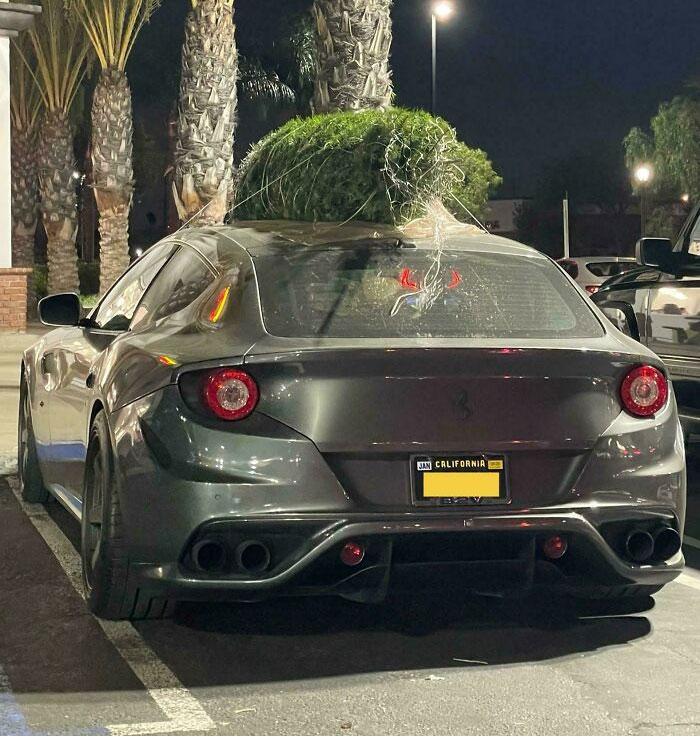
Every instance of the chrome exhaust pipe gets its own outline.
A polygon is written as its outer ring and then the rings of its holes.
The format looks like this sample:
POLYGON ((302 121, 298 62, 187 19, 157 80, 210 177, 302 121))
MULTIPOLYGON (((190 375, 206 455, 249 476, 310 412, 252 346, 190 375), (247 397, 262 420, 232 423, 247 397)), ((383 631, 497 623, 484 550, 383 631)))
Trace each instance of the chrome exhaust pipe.
POLYGON ((198 570, 208 573, 220 572, 224 568, 226 561, 226 550, 223 544, 217 540, 209 539, 203 539, 196 543, 192 549, 191 556, 194 563, 198 570))
POLYGON ((264 543, 254 540, 249 540, 242 543, 236 548, 235 557, 238 568, 247 573, 253 575, 260 575, 268 569, 271 561, 271 554, 269 549, 264 543))
POLYGON ((665 561, 677 554, 681 547, 681 538, 678 532, 670 526, 660 526, 654 530, 653 535, 654 541, 653 558, 657 561, 665 561))
POLYGON ((625 547, 628 557, 635 562, 643 562, 649 560, 654 552, 654 539, 650 533, 641 529, 633 529, 627 535, 625 543, 625 547))

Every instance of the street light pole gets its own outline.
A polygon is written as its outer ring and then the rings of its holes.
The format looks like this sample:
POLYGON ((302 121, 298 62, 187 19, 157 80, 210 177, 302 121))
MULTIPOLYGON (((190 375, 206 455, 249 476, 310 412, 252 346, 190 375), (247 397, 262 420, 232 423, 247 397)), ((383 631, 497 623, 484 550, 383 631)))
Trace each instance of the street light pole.
POLYGON ((437 108, 437 17, 434 11, 431 16, 432 22, 432 73, 431 96, 431 113, 436 116, 437 108))
POLYGON ((432 45, 432 61, 431 94, 431 114, 437 115, 437 26, 438 20, 443 21, 447 20, 454 13, 454 7, 451 0, 438 0, 432 4, 431 21, 432 45))
POLYGON ((645 238, 646 230, 647 191, 649 183, 651 182, 654 172, 651 164, 642 163, 637 166, 633 173, 635 179, 639 186, 640 202, 640 228, 641 238, 645 238))

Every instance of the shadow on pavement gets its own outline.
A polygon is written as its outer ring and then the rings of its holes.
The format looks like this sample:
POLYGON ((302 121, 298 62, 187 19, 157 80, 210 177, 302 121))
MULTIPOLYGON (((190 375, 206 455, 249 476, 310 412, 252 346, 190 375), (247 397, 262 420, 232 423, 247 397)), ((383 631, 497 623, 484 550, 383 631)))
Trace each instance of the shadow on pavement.
MULTIPOLYGON (((145 640, 187 687, 268 683, 366 673, 523 663, 591 653, 601 649, 635 642, 651 632, 651 623, 643 614, 655 605, 650 597, 631 609, 629 600, 600 607, 544 599, 523 601, 460 595, 451 589, 395 596, 383 605, 365 606, 337 599, 281 599, 255 604, 180 604, 173 620, 140 622, 135 625, 145 640)), ((7 490, 0 494, 2 518, 11 533, 0 535, 0 548, 7 563, 1 568, 0 584, 7 595, 0 610, 0 659, 18 692, 69 692, 138 689, 139 685, 111 646, 62 572, 57 562, 7 490)), ((49 504, 49 514, 76 546, 78 525, 58 504, 49 504)))
POLYGON ((144 622, 136 625, 145 639, 190 687, 286 681, 364 673, 507 664, 538 661, 590 652, 606 647, 623 645, 646 636, 652 628, 647 617, 633 615, 652 608, 655 602, 649 597, 634 609, 606 607, 606 616, 596 616, 596 610, 570 606, 477 597, 455 597, 454 591, 445 591, 444 598, 400 597, 379 606, 364 606, 337 599, 286 599, 254 604, 180 604, 175 619, 168 622, 144 622))

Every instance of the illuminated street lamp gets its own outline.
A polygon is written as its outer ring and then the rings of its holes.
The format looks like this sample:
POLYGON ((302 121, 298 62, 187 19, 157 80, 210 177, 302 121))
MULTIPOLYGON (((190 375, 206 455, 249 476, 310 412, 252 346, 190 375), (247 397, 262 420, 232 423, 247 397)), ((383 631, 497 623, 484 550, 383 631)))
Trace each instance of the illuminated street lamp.
POLYGON ((634 172, 634 176, 637 182, 643 185, 648 184, 653 177, 653 171, 652 167, 648 164, 641 164, 636 167, 634 172))
POLYGON ((687 193, 685 193, 681 195, 681 200, 684 204, 688 204, 690 200, 690 195, 687 193))
POLYGON ((454 12, 454 7, 452 3, 447 0, 441 0, 433 4, 433 13, 437 19, 441 20, 445 20, 451 16, 454 12))
POLYGON ((431 99, 431 110, 432 114, 436 114, 437 110, 437 21, 446 22, 453 14, 455 9, 453 3, 449 0, 438 0, 432 4, 432 11, 431 15, 432 25, 432 76, 431 99))
POLYGON ((647 196, 648 186, 653 178, 654 172, 653 168, 650 164, 642 163, 637 166, 634 170, 633 175, 639 187, 640 193, 640 210, 641 226, 640 230, 642 239, 645 237, 646 211, 647 207, 647 196))

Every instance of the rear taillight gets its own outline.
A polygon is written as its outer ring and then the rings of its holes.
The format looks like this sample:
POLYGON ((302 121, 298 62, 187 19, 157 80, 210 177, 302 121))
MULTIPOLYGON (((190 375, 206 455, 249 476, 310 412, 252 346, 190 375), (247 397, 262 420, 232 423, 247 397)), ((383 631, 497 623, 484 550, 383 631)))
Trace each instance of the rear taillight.
POLYGON ((598 292, 600 287, 596 285, 588 285, 584 287, 586 291, 589 295, 592 295, 598 292))
POLYGON ((668 398, 668 382, 664 375, 656 368, 649 366, 638 366, 630 371, 623 380, 620 391, 623 406, 632 415, 643 417, 649 416, 654 414, 664 407, 668 398))
POLYGON ((250 415, 254 410, 259 398, 259 393, 257 385, 251 376, 242 371, 234 369, 222 369, 208 376, 205 380, 203 390, 203 399, 205 406, 213 412, 217 417, 229 421, 234 421, 242 419, 250 415))

